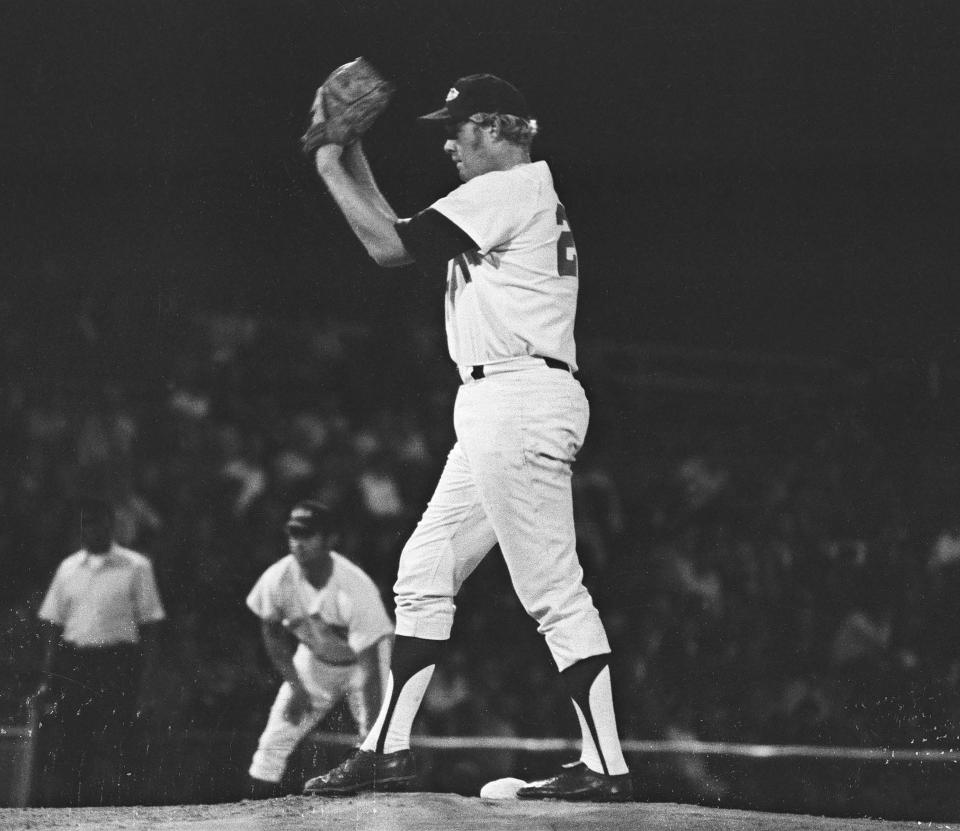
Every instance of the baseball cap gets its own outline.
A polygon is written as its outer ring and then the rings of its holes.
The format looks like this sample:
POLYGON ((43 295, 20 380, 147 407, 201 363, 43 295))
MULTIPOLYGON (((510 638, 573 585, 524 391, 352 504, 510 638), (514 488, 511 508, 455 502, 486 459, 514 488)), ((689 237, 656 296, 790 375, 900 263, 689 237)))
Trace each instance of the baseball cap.
POLYGON ((508 114, 528 119, 530 115, 525 98, 517 88, 508 82, 492 74, 483 73, 465 76, 457 80, 447 94, 445 104, 442 108, 419 117, 420 121, 429 121, 451 123, 466 121, 475 113, 491 113, 508 114))
POLYGON ((333 513, 325 504, 312 500, 304 500, 293 506, 285 526, 287 533, 293 536, 307 536, 331 530, 333 523, 333 513))

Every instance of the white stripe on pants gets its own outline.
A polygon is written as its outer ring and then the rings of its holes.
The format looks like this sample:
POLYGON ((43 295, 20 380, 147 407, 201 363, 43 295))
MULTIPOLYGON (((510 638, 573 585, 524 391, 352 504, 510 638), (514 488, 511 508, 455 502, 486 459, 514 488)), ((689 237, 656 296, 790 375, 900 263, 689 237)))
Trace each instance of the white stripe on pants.
POLYGON ((261 736, 249 770, 250 776, 269 782, 279 782, 282 778, 288 759, 300 741, 305 738, 338 702, 346 695, 351 712, 358 723, 370 723, 361 709, 365 706, 362 693, 362 674, 356 664, 342 667, 330 665, 317 660, 306 646, 300 643, 293 657, 293 662, 300 678, 310 696, 312 709, 296 724, 287 721, 282 714, 292 695, 290 683, 283 682, 271 708, 266 726, 261 736))
POLYGON ((460 386, 453 415, 457 438, 429 505, 402 553, 395 585, 397 634, 430 639, 449 639, 455 608, 453 600, 463 582, 498 541, 518 597, 528 613, 536 619, 560 671, 583 658, 609 651, 606 635, 593 601, 582 582, 583 574, 576 552, 571 489, 571 466, 585 436, 590 410, 580 383, 565 371, 540 366, 496 373, 460 386))

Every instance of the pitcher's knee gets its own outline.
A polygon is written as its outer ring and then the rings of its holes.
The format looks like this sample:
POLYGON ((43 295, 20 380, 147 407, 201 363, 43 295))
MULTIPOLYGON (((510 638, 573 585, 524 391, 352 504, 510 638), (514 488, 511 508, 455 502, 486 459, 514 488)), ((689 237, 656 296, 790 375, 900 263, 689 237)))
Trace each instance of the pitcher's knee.
POLYGON ((604 626, 596 609, 592 607, 588 610, 580 610, 575 615, 559 616, 539 625, 539 630, 544 637, 558 667, 561 671, 579 661, 602 652, 609 652, 609 644, 604 626))
POLYGON ((435 640, 444 640, 449 638, 452 628, 455 606, 451 598, 445 597, 433 597, 411 594, 398 594, 396 598, 396 634, 411 637, 417 637, 435 640))

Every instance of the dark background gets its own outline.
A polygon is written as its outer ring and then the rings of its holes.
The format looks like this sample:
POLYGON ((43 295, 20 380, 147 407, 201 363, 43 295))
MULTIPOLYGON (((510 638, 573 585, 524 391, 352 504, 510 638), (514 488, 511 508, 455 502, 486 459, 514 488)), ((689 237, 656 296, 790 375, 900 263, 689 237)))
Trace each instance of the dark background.
POLYGON ((384 189, 402 215, 418 210, 457 182, 438 141, 413 124, 415 115, 438 106, 455 77, 478 70, 502 74, 526 91, 542 127, 537 154, 551 161, 577 237, 582 267, 581 333, 607 332, 638 341, 872 357, 950 351, 953 341, 950 281, 957 264, 958 10, 952 2, 463 2, 107 1, 3 4, 2 196, 6 311, 39 314, 38 325, 55 327, 57 310, 86 297, 105 307, 121 294, 140 298, 131 315, 140 341, 199 303, 260 311, 430 308, 439 324, 439 298, 363 264, 364 257, 297 148, 316 85, 333 67, 364 53, 400 86, 394 102, 367 142, 384 189))

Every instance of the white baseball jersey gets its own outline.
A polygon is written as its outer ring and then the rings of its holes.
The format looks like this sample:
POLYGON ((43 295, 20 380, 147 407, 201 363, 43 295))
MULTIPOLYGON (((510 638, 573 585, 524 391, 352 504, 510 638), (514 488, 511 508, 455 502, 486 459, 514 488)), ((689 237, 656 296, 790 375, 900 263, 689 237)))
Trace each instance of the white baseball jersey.
POLYGON ((270 566, 257 582, 247 598, 248 607, 261 619, 281 622, 301 643, 291 659, 311 702, 311 710, 296 723, 288 721, 285 710, 294 693, 288 681, 281 684, 249 768, 251 777, 271 782, 279 782, 294 749, 342 698, 346 699, 359 728, 365 731, 371 720, 362 691, 367 679, 356 662, 357 654, 393 633, 393 626, 374 582, 361 568, 332 551, 333 568, 328 582, 319 591, 307 580, 295 558, 290 554, 270 566))
POLYGON ((546 162, 540 161, 476 176, 430 206, 458 226, 478 245, 480 250, 459 255, 448 263, 446 303, 446 328, 451 358, 460 366, 494 363, 522 356, 538 355, 561 360, 576 369, 574 327, 578 290, 577 258, 573 237, 546 162))
POLYGON ((260 619, 280 622, 319 659, 334 664, 343 664, 356 659, 356 655, 394 631, 375 583, 364 571, 341 555, 331 551, 333 566, 329 580, 323 588, 318 590, 307 580, 295 558, 287 555, 269 567, 254 586, 247 598, 247 605, 260 619))

